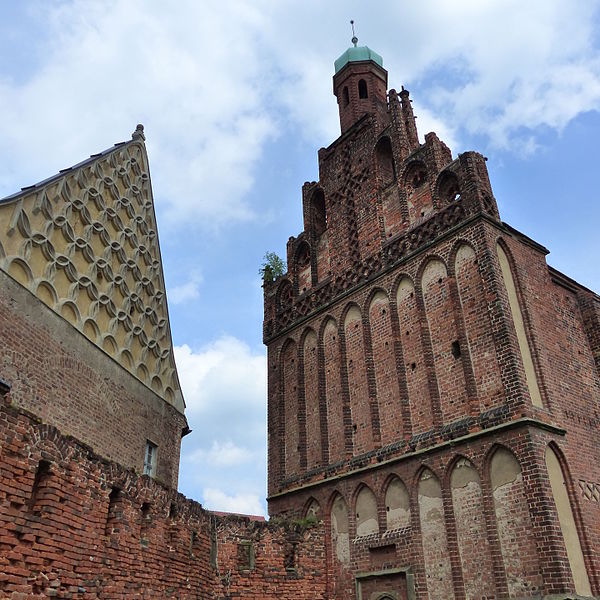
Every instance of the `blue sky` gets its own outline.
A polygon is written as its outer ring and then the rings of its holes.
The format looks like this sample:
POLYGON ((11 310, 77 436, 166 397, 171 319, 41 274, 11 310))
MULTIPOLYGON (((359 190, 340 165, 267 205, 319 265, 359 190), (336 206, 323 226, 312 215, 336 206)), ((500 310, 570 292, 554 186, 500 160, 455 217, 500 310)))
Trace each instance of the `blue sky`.
POLYGON ((550 248, 549 263, 590 288, 600 291, 598 149, 600 130, 600 3, 582 0, 572 4, 557 0, 432 0, 420 3, 344 0, 290 2, 285 0, 161 2, 157 0, 4 0, 0 8, 0 198, 129 137, 138 121, 145 125, 176 355, 192 433, 183 442, 179 490, 210 508, 255 513, 265 511, 266 469, 266 402, 265 353, 262 343, 262 297, 258 269, 267 249, 284 256, 287 238, 301 231, 301 184, 317 178, 317 149, 330 144, 339 134, 336 102, 332 92, 333 62, 350 44, 349 19, 355 19, 359 41, 382 54, 392 88, 409 88, 421 137, 433 129, 456 153, 473 148, 485 154, 503 220, 550 248))

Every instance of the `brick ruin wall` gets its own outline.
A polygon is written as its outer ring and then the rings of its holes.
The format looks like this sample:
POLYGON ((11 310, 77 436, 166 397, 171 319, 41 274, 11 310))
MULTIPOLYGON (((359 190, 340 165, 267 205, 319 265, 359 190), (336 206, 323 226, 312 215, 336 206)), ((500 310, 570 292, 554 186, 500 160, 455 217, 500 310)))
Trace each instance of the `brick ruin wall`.
POLYGON ((249 599, 290 598, 311 600, 325 597, 327 572, 322 528, 317 524, 261 522, 234 516, 218 517, 170 488, 98 456, 90 448, 58 431, 22 409, 10 406, 10 392, 0 405, 0 597, 21 600, 28 598, 164 598, 183 599, 240 598, 249 599))

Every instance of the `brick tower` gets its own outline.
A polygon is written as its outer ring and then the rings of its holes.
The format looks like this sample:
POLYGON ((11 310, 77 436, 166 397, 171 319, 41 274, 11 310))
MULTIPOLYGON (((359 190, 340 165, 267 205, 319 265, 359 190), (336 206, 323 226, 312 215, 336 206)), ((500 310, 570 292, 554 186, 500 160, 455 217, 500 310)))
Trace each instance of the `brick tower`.
POLYGON ((598 596, 600 525, 600 460, 599 425, 600 306, 598 296, 545 264, 546 249, 501 221, 482 155, 468 151, 455 158, 433 132, 420 143, 408 91, 387 90, 387 74, 379 54, 355 44, 336 61, 333 88, 339 107, 341 136, 319 152, 319 182, 305 183, 302 191, 304 231, 287 243, 287 274, 265 284, 264 340, 268 348, 269 507, 271 515, 317 515, 325 523, 330 598, 512 598, 598 596))

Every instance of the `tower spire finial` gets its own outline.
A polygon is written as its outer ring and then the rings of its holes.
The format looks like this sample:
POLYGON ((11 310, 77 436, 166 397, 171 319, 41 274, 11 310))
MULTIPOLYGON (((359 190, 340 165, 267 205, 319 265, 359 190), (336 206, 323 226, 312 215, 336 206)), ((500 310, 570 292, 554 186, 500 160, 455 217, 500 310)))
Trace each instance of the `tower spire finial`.
POLYGON ((351 40, 355 48, 356 46, 357 48, 358 39, 355 34, 354 24, 354 20, 350 20, 350 23, 352 28, 352 32, 353 36, 351 40))

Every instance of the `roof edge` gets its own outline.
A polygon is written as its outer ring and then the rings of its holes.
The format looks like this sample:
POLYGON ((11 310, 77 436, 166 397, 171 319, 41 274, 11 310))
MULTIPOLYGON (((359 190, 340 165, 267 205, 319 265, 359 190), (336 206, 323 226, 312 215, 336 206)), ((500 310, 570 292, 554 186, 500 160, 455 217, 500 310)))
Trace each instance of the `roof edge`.
POLYGON ((145 141, 144 126, 139 123, 131 136, 131 139, 113 144, 113 146, 102 151, 91 155, 86 159, 66 168, 61 169, 55 174, 31 185, 25 186, 16 192, 0 199, 0 204, 7 203, 18 199, 30 193, 35 190, 39 190, 47 185, 56 181, 65 175, 65 174, 92 163, 99 158, 110 154, 116 150, 135 143, 140 143, 145 146, 145 141))

